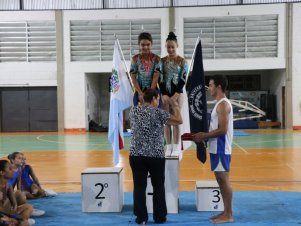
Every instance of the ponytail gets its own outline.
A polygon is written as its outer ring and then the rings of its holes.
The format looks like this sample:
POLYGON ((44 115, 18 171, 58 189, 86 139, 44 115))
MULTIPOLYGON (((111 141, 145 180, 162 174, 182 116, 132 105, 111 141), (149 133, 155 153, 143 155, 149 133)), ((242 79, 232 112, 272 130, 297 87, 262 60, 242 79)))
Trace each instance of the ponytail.
POLYGON ((10 161, 11 163, 14 159, 15 161, 15 157, 16 158, 18 154, 22 154, 19 152, 14 152, 10 154, 9 153, 8 158, 10 161))

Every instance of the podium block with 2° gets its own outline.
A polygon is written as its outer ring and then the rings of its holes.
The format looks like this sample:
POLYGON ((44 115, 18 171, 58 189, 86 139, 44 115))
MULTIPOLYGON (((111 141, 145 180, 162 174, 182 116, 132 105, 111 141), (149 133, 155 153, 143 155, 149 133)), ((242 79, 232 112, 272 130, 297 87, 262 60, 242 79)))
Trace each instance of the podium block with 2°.
POLYGON ((81 173, 82 187, 82 212, 119 212, 122 210, 124 202, 123 184, 123 167, 107 167, 105 168, 88 168, 81 173))

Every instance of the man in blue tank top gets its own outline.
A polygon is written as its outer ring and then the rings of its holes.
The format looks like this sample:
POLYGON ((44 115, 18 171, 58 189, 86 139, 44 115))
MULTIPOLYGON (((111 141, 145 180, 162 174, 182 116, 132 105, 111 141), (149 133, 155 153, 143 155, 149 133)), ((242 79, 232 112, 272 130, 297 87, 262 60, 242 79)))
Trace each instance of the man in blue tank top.
POLYGON ((216 224, 223 223, 233 222, 234 220, 232 213, 232 189, 230 184, 229 175, 232 149, 233 129, 233 110, 230 101, 226 98, 225 93, 228 83, 226 77, 221 75, 215 75, 210 79, 209 86, 210 94, 215 98, 216 102, 211 114, 209 133, 205 133, 201 132, 194 135, 194 142, 201 142, 207 139, 209 144, 208 146, 210 154, 211 169, 214 173, 220 188, 224 204, 224 210, 222 213, 212 217, 211 222, 216 224))

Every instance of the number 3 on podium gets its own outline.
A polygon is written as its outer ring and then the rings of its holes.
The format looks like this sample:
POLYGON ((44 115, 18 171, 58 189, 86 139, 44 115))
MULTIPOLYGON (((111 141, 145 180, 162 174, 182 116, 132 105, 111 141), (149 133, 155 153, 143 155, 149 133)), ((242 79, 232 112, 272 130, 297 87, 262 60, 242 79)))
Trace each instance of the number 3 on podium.
POLYGON ((220 202, 221 198, 220 195, 220 191, 218 190, 213 190, 212 192, 214 193, 212 202, 216 203, 220 202))

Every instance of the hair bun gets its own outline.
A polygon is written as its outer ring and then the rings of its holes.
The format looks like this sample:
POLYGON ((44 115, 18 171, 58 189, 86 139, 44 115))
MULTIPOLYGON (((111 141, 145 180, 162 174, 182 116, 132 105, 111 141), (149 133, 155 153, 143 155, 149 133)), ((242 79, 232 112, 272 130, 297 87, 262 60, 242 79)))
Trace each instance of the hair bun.
POLYGON ((168 38, 166 39, 171 40, 177 40, 177 36, 173 33, 175 32, 169 32, 168 38))

